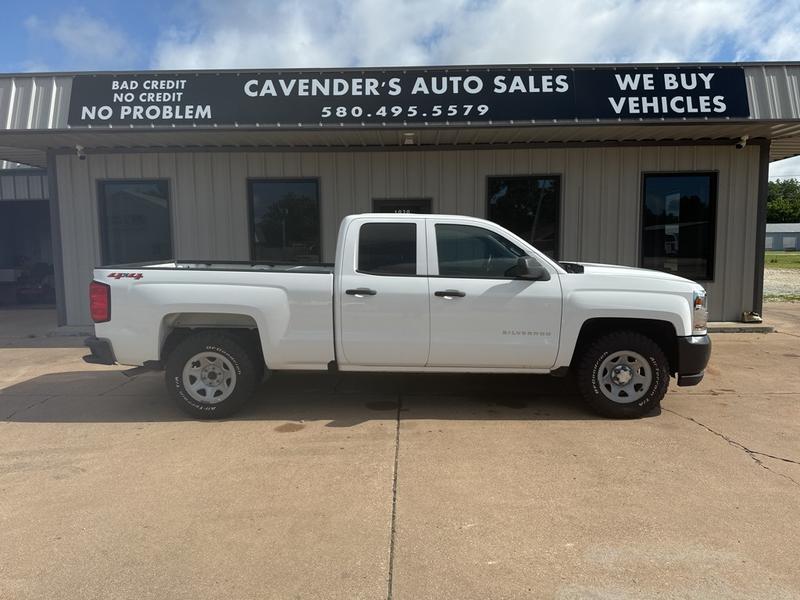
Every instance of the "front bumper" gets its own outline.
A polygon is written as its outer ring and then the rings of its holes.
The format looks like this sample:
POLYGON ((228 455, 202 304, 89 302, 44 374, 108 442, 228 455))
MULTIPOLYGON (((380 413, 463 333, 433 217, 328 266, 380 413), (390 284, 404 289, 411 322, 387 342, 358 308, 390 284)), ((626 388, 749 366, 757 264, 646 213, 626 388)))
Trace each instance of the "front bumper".
POLYGON ((84 341, 84 345, 91 349, 91 354, 83 357, 83 360, 88 363, 95 364, 113 365, 117 362, 115 356, 113 349, 109 340, 90 336, 84 341))
POLYGON ((711 352, 711 341, 708 335, 699 336, 679 337, 677 346, 678 354, 677 382, 679 386, 691 386, 699 384, 702 380, 704 375, 704 371, 709 361, 711 352))

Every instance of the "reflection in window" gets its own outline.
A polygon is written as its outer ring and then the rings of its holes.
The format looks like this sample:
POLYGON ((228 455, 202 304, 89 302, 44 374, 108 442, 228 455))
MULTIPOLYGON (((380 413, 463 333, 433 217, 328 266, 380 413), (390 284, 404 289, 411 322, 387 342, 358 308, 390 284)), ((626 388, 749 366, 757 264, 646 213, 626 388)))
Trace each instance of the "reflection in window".
POLYGON ((255 180, 250 182, 251 256, 253 260, 266 261, 308 263, 320 262, 321 254, 320 213, 317 182, 313 180, 255 180))
POLYGON ((359 233, 358 264, 358 272, 382 275, 416 275, 416 225, 412 223, 368 223, 361 226, 359 233))
POLYGON ((488 219, 511 231, 553 259, 558 259, 559 205, 559 176, 518 176, 516 177, 490 177, 488 181, 488 219))
POLYGON ((643 231, 642 238, 642 267, 665 271, 696 280, 711 280, 713 276, 716 196, 716 175, 711 173, 688 173, 684 174, 647 174, 644 179, 643 231))
POLYGON ((517 266, 518 258, 526 255, 524 251, 500 235, 480 227, 463 225, 445 224, 435 225, 439 272, 439 276, 457 277, 505 278, 513 276, 517 266))
POLYGON ((172 252, 168 182, 164 180, 134 180, 130 181, 103 181, 99 183, 99 205, 102 253, 102 262, 106 265, 157 261, 171 259, 172 252))

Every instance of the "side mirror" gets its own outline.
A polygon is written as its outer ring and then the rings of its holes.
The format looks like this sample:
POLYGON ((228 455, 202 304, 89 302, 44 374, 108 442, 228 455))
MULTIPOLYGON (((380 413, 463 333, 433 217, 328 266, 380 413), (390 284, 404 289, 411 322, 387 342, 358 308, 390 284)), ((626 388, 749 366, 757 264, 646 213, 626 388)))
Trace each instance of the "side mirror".
POLYGON ((533 280, 548 281, 550 278, 550 272, 542 266, 532 257, 520 257, 517 262, 516 275, 517 278, 528 280, 533 280))

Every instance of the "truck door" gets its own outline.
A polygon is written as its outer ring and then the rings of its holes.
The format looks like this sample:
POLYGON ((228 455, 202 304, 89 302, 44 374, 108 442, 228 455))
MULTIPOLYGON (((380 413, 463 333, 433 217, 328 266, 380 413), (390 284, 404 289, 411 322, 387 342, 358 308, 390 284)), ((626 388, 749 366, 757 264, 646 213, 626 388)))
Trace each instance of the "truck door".
POLYGON ((554 364, 558 348, 561 313, 561 289, 558 277, 554 272, 548 281, 516 279, 513 274, 519 257, 528 254, 499 232, 478 225, 430 220, 427 225, 431 304, 431 339, 428 367, 549 368, 554 364))
POLYGON ((425 220, 410 218, 387 217, 353 221, 344 235, 343 264, 338 265, 339 273, 337 284, 338 313, 337 342, 342 359, 340 365, 421 367, 427 363, 429 346, 430 307, 427 274, 425 220))

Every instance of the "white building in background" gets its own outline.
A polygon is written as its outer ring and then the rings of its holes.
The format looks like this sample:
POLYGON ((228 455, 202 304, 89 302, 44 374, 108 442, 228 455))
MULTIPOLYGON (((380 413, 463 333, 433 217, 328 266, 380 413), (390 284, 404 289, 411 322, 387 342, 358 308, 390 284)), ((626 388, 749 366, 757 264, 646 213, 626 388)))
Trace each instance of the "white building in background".
POLYGON ((797 251, 800 246, 797 245, 800 240, 800 223, 793 223, 785 224, 766 224, 765 250, 784 251, 797 251))

